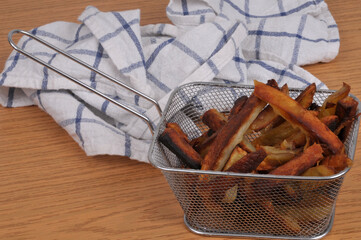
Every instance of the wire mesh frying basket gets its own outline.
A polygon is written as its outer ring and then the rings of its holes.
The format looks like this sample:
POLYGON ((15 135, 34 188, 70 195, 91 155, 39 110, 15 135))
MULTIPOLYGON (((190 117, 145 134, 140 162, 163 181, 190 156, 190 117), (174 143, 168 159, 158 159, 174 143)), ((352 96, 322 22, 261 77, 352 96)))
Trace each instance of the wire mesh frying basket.
MULTIPOLYGON (((336 201, 341 186, 347 169, 333 176, 324 177, 281 176, 253 174, 243 174, 186 169, 175 155, 158 141, 158 137, 164 130, 167 122, 175 122, 179 124, 184 132, 192 139, 199 136, 208 129, 200 120, 200 116, 209 109, 214 108, 221 112, 228 112, 237 98, 243 95, 250 96, 253 91, 253 86, 232 86, 219 84, 199 83, 193 83, 179 87, 174 91, 166 107, 149 152, 149 158, 152 164, 161 169, 184 212, 184 220, 189 229, 199 234, 214 235, 298 239, 314 239, 321 238, 329 232, 332 226, 336 201), (200 175, 208 175, 211 180, 206 184, 200 180, 200 175)), ((355 120, 351 131, 345 143, 346 152, 349 158, 353 159, 356 146, 359 122, 355 120)), ((334 91, 316 91, 314 98, 314 102, 320 105, 334 91)), ((301 91, 300 89, 290 89, 290 96, 294 98, 298 96, 301 91)), ((251 141, 255 136, 248 135, 251 141)))
MULTIPOLYGON (((157 140, 159 136, 164 130, 167 122, 174 122, 178 124, 191 140, 196 138, 208 129, 201 121, 200 116, 209 109, 214 108, 221 112, 228 112, 236 99, 243 95, 250 96, 253 91, 253 86, 230 85, 213 83, 193 83, 181 86, 172 93, 163 114, 157 102, 148 96, 130 87, 45 41, 27 32, 20 30, 14 30, 9 33, 8 40, 12 47, 17 51, 79 85, 104 98, 145 121, 153 134, 154 129, 148 117, 96 90, 18 47, 12 40, 13 33, 21 33, 31 38, 119 85, 153 103, 162 117, 154 135, 149 152, 149 159, 151 163, 162 171, 184 212, 184 222, 190 230, 198 234, 232 236, 259 237, 297 239, 319 239, 328 233, 332 226, 337 196, 348 168, 337 174, 327 177, 315 177, 281 176, 210 171, 187 169, 177 157, 157 140), (207 183, 200 181, 200 175, 206 175, 211 179, 207 183)), ((359 123, 359 119, 353 123, 349 136, 345 143, 346 153, 350 159, 354 159, 359 123)), ((319 105, 334 91, 316 91, 313 101, 319 105)), ((299 95, 301 89, 290 89, 290 96, 294 98, 299 95)), ((245 137, 252 141, 255 136, 251 134, 245 137)), ((359 105, 356 113, 361 113, 359 105)), ((351 95, 355 100, 360 102, 355 96, 351 95)))

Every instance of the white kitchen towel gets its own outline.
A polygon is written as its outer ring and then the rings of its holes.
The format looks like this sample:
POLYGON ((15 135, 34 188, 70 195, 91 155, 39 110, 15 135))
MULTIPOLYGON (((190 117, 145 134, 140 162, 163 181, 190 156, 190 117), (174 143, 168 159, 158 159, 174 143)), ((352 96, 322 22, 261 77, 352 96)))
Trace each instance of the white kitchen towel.
MULTIPOLYGON (((195 81, 252 84, 254 79, 265 82, 269 79, 275 79, 280 84, 288 83, 289 87, 303 87, 313 82, 320 88, 327 88, 322 82, 300 67, 303 65, 329 61, 335 58, 338 53, 340 40, 337 26, 324 1, 300 0, 296 1, 268 0, 239 1, 233 0, 171 0, 166 10, 169 18, 173 24, 160 24, 140 26, 140 10, 113 12, 102 12, 94 7, 87 7, 79 18, 80 23, 56 22, 32 29, 31 33, 53 44, 80 59, 157 100, 164 107, 172 90, 182 84, 195 81)), ((147 125, 140 119, 75 84, 68 80, 14 51, 9 57, 0 78, 0 102, 3 106, 10 107, 37 105, 53 117, 55 121, 67 131, 88 155, 108 154, 115 155, 124 155, 137 160, 147 162, 147 154, 151 138, 147 125)), ((159 115, 149 102, 56 53, 52 50, 24 36, 18 43, 20 47, 118 101, 125 104, 150 118, 154 127, 159 122, 159 115)))

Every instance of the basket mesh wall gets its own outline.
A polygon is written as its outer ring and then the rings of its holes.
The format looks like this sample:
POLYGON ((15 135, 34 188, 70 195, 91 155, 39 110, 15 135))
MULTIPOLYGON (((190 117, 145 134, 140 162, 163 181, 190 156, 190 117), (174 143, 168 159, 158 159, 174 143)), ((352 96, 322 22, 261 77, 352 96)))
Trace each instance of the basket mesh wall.
MULTIPOLYGON (((337 196, 343 181, 343 175, 336 178, 324 178, 320 180, 309 180, 289 177, 279 179, 251 174, 239 174, 228 176, 221 172, 211 175, 197 171, 193 171, 186 169, 175 155, 157 141, 157 136, 149 154, 152 164, 163 169, 162 171, 181 206, 184 212, 187 225, 196 232, 208 234, 221 234, 243 236, 254 236, 296 238, 315 238, 325 233, 330 225, 333 214, 337 196), (201 175, 206 175, 211 181, 205 182, 200 180, 201 175)), ((253 91, 253 87, 198 84, 184 85, 176 91, 170 101, 159 127, 159 133, 163 132, 166 122, 177 122, 190 139, 196 138, 208 129, 200 120, 200 116, 209 109, 214 108, 221 112, 228 112, 237 98, 243 95, 250 96, 253 91)), ((358 122, 357 122, 345 143, 347 155, 353 159, 357 137, 358 122)), ((318 91, 314 97, 314 102, 321 105, 331 91, 318 91)), ((290 96, 294 98, 299 94, 300 90, 290 89, 290 96)))

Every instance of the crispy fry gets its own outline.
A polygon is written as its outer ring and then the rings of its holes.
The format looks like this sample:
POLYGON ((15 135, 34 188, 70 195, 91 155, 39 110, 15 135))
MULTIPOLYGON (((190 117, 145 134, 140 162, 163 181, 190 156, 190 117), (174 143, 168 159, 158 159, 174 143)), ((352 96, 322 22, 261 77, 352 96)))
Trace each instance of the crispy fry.
POLYGON ((288 96, 262 83, 255 81, 255 85, 254 94, 258 97, 264 101, 268 102, 273 108, 276 111, 285 119, 301 129, 304 132, 326 144, 331 151, 335 154, 342 152, 344 148, 343 144, 335 134, 315 116, 311 113, 305 109, 297 102, 288 96))
POLYGON ((199 169, 201 164, 202 160, 201 156, 195 151, 183 137, 179 135, 177 131, 172 128, 166 128, 163 133, 159 136, 159 141, 162 143, 170 150, 180 159, 188 166, 195 169, 199 169))
POLYGON ((260 164, 257 168, 257 171, 264 172, 264 171, 268 172, 273 170, 279 166, 285 163, 295 157, 299 152, 300 151, 284 150, 278 148, 267 146, 261 146, 261 150, 262 149, 266 152, 267 156, 266 157, 260 164))
POLYGON ((187 135, 186 135, 177 123, 167 123, 166 126, 167 128, 171 128, 173 129, 182 137, 189 143, 190 142, 187 135))
POLYGON ((211 109, 207 111, 202 115, 202 120, 204 124, 205 124, 211 129, 214 131, 216 131, 223 127, 226 124, 227 120, 218 110, 214 109, 211 109))
POLYGON ((352 165, 352 161, 344 154, 339 154, 335 155, 332 155, 328 156, 324 159, 321 161, 321 165, 323 165, 334 170, 336 174, 338 172, 339 172, 352 165))
POLYGON ((317 165, 319 166, 312 167, 307 170, 301 175, 304 176, 330 176, 336 173, 335 170, 325 165, 317 165))
POLYGON ((328 115, 330 116, 326 116, 322 118, 321 119, 321 120, 330 130, 334 132, 337 128, 339 124, 339 117, 336 115, 328 115))
POLYGON ((296 132, 297 132, 297 128, 296 130, 289 122, 285 122, 283 123, 277 127, 269 129, 266 131, 253 141, 253 144, 256 146, 260 145, 261 146, 274 146, 281 143, 284 139, 290 136, 296 132))
POLYGON ((244 105, 248 98, 247 96, 242 96, 240 97, 235 101, 233 106, 230 111, 229 119, 240 111, 244 105))
MULTIPOLYGON (((250 128, 250 129, 255 131, 259 131, 265 128, 274 122, 280 120, 277 118, 282 118, 276 113, 275 113, 270 105, 269 105, 264 109, 262 111, 251 125, 250 128)), ((284 84, 280 90, 282 92, 283 92, 288 95, 289 93, 288 85, 286 83, 285 86, 284 84)))
POLYGON ((306 135, 300 130, 298 128, 296 132, 295 132, 290 136, 285 139, 280 145, 281 149, 294 149, 305 145, 306 143, 306 135))
POLYGON ((336 110, 336 105, 338 101, 348 96, 348 95, 350 91, 350 87, 348 84, 344 83, 343 82, 343 86, 338 90, 327 97, 324 102, 320 110, 320 114, 319 117, 321 118, 330 115, 334 115, 336 110))
POLYGON ((264 159, 267 155, 265 151, 262 149, 260 149, 254 152, 250 153, 249 153, 237 161, 226 170, 228 172, 247 173, 249 173, 256 169, 258 166, 264 159))
POLYGON ((323 152, 322 147, 318 144, 313 144, 313 145, 309 147, 300 155, 287 162, 274 170, 270 172, 270 174, 279 175, 299 175, 306 171, 308 169, 313 166, 323 157, 322 152, 323 152))
POLYGON ((336 115, 337 115, 344 126, 338 135, 339 138, 344 142, 346 139, 350 131, 353 120, 353 117, 354 119, 356 114, 358 103, 358 102, 351 97, 346 97, 343 99, 339 100, 336 106, 336 115))
POLYGON ((227 162, 222 171, 226 171, 227 170, 236 162, 240 159, 247 155, 247 152, 240 147, 238 146, 236 146, 232 152, 227 162))
POLYGON ((239 146, 247 152, 249 153, 252 152, 256 151, 256 149, 252 143, 246 138, 243 138, 241 142, 240 144, 239 142, 239 146))
POLYGON ((190 145, 194 148, 198 148, 196 147, 204 143, 204 141, 205 141, 215 132, 210 129, 209 130, 205 132, 200 136, 196 138, 191 140, 190 143, 190 145))
POLYGON ((221 170, 224 166, 235 146, 239 144, 242 140, 248 128, 260 112, 264 107, 265 103, 257 98, 256 96, 252 95, 247 101, 241 111, 237 113, 234 117, 230 118, 226 125, 220 129, 210 149, 204 159, 202 163, 202 170, 221 170))

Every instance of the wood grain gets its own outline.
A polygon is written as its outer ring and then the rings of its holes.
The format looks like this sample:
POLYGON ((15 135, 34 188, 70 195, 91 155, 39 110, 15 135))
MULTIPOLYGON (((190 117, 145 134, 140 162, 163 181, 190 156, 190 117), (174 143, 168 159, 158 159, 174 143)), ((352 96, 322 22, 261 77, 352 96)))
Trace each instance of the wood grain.
MULTIPOLYGON (((128 159, 124 157, 110 156, 87 157, 71 137, 46 114, 36 107, 28 107, 11 109, 0 107, 0 239, 181 239, 211 239, 190 233, 183 223, 183 213, 160 171, 147 164, 128 159)), ((103 11, 125 10, 137 8, 141 9, 141 25, 170 21, 166 17, 165 10, 168 0, 156 1, 132 0, 134 1, 50 0, 27 1, 21 0, 4 0, 0 5, 0 66, 3 66, 11 50, 7 42, 7 35, 10 30, 17 28, 26 30, 55 21, 65 21, 76 22, 77 18, 87 5, 93 5, 103 11)), ((329 63, 312 65, 304 67, 327 84, 331 88, 335 89, 340 87, 343 81, 352 85, 352 93, 361 98, 360 66, 361 60, 361 9, 359 1, 329 0, 328 5, 339 26, 341 37, 341 45, 340 52, 336 59, 329 63)), ((354 165, 347 175, 337 202, 335 221, 332 230, 324 239, 361 239, 361 209, 361 165, 359 161, 361 155, 360 146, 356 152, 354 165)))

